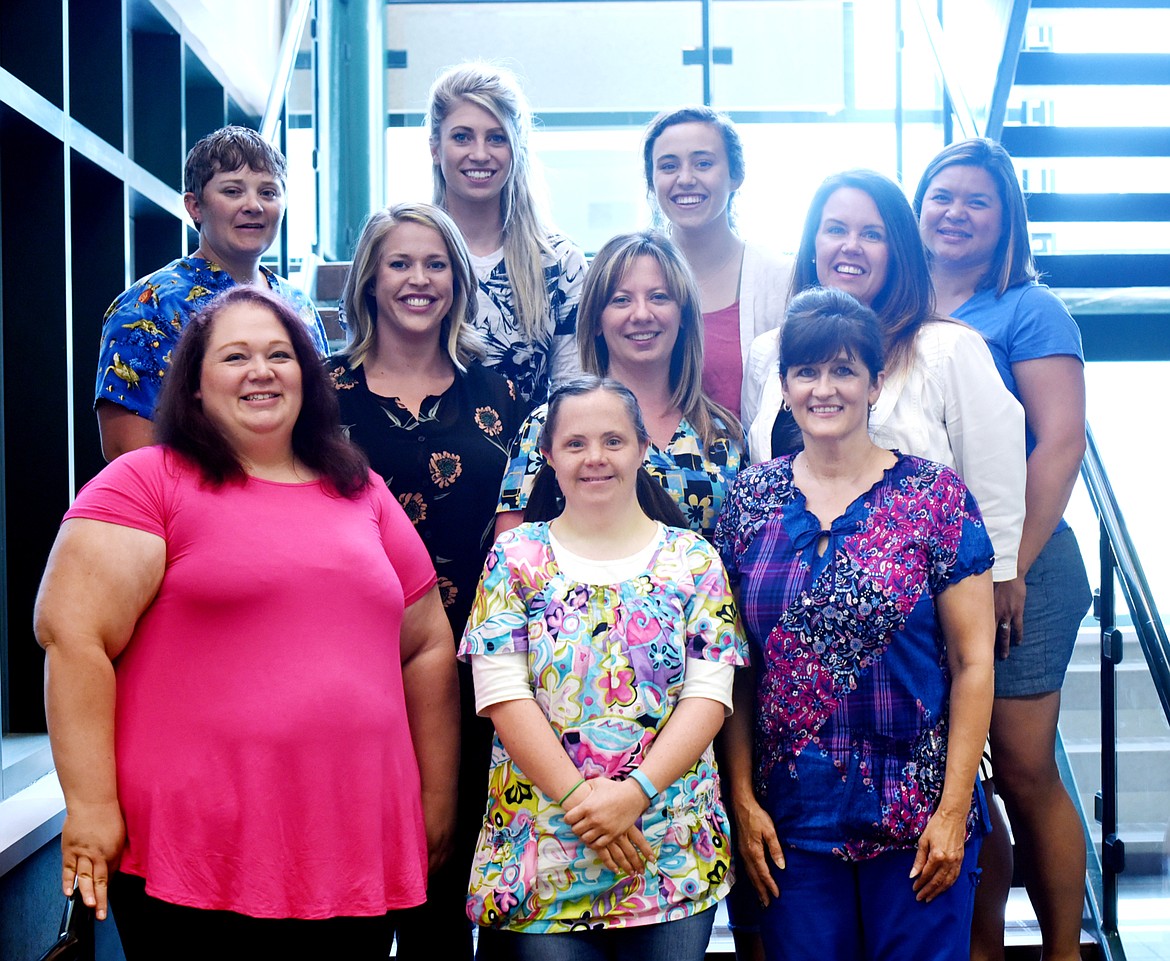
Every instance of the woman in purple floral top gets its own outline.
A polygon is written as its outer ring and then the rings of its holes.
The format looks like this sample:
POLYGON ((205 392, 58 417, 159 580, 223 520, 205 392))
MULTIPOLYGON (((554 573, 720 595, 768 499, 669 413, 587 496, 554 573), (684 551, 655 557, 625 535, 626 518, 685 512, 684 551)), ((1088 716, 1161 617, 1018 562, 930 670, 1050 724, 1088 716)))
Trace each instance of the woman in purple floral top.
POLYGON ((737 694, 736 713, 728 720, 726 775, 744 869, 765 907, 760 928, 769 959, 966 958, 985 806, 975 779, 992 703, 994 616, 990 570, 994 556, 977 507, 959 477, 945 466, 878 447, 869 438, 866 421, 883 383, 880 331, 873 313, 839 290, 813 289, 792 300, 781 337, 783 396, 804 436, 804 451, 743 470, 725 503, 715 540, 740 599, 744 623, 753 649, 754 681, 737 694))

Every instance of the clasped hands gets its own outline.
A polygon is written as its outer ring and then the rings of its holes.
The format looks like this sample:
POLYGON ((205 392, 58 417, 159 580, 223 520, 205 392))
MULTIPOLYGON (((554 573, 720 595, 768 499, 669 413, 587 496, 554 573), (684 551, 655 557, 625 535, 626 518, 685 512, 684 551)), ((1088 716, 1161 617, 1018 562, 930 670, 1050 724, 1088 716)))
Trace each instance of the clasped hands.
POLYGON ((649 801, 639 785, 631 780, 615 781, 605 777, 597 777, 587 780, 572 792, 564 803, 566 822, 580 839, 594 851, 609 870, 630 875, 643 875, 647 863, 656 859, 653 850, 635 822, 649 806, 649 801))

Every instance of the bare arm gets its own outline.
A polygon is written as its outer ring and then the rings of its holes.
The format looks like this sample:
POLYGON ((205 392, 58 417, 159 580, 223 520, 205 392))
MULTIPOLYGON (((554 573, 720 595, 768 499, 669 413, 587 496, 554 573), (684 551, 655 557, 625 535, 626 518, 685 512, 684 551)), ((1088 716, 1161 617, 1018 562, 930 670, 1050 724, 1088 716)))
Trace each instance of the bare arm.
MULTIPOLYGON (((580 785, 581 775, 535 700, 517 699, 490 704, 484 711, 492 721, 501 742, 517 767, 545 795, 561 804, 566 811, 572 811, 587 800, 606 778, 594 778, 580 785)), ((610 870, 633 874, 640 873, 644 859, 653 858, 652 850, 636 829, 607 844, 594 844, 582 838, 598 855, 610 870)), ((638 812, 630 819, 630 827, 649 802, 636 783, 624 782, 612 786, 621 790, 626 803, 639 798, 638 812)))
POLYGON ((911 877, 919 901, 928 901, 947 890, 958 877, 964 852, 966 820, 984 743, 987 736, 993 698, 994 648, 994 598, 990 571, 965 578, 942 591, 935 599, 940 627, 946 643, 951 679, 946 767, 941 798, 920 839, 911 877))
MULTIPOLYGON (((1028 425, 1037 443, 1028 458, 1025 497, 1026 511, 1020 545, 1017 578, 996 585, 997 612, 1011 611, 1011 639, 1018 643, 1022 637, 1025 575, 1050 538, 1066 508, 1085 452, 1085 387, 1083 366, 1077 357, 1065 355, 1055 355, 1017 363, 1012 367, 1028 425), (1010 594, 1016 600, 1006 603, 1001 596, 1010 594)), ((1009 637, 1004 633, 997 637, 999 657, 1008 657, 1009 637)))
MULTIPOLYGON (((666 723, 660 728, 639 769, 661 793, 694 765, 715 737, 724 722, 724 706, 717 701, 702 697, 689 697, 678 701, 666 723)), ((566 821, 580 838, 591 846, 612 844, 629 830, 648 806, 648 800, 641 787, 631 779, 615 782, 598 779, 594 791, 566 814, 566 821)))
POLYGON ((108 401, 99 401, 96 410, 101 440, 102 453, 107 462, 111 462, 122 454, 155 443, 153 423, 122 406, 108 401))
POLYGON ((108 875, 116 866, 124 841, 125 831, 117 795, 114 744, 115 675, 112 662, 127 645, 138 619, 156 595, 165 568, 166 550, 162 537, 134 529, 87 519, 65 520, 49 558, 36 602, 33 622, 37 639, 46 652, 45 683, 46 708, 54 761, 66 800, 66 818, 62 833, 62 889, 68 896, 77 875, 83 900, 105 918, 108 875))
POLYGON ((455 824, 459 755, 460 701, 451 628, 443 609, 439 591, 437 585, 404 610, 400 636, 402 675, 406 710, 420 775, 422 805, 427 836, 429 867, 433 870, 449 857, 455 824))
POLYGON ((523 522, 523 511, 504 511, 496 514, 494 534, 497 539, 504 533, 517 527, 523 522))
POLYGON ((754 793, 753 776, 753 750, 756 678, 754 666, 737 671, 734 689, 734 713, 726 720, 721 736, 723 769, 721 773, 728 790, 738 847, 750 880, 762 904, 766 905, 780 893, 768 863, 768 858, 780 868, 784 868, 785 861, 772 818, 759 803, 754 793))

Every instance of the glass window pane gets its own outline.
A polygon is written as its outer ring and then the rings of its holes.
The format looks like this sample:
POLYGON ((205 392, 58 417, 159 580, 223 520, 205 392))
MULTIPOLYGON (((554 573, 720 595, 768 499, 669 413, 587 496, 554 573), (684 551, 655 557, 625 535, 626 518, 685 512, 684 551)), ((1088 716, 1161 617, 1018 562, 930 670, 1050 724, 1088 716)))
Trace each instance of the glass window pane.
MULTIPOLYGON (((842 3, 823 0, 718 0, 712 3, 711 30, 713 47, 730 47, 734 63, 712 67, 712 100, 723 109, 787 110, 836 112, 845 106, 844 16, 842 3)), ((892 67, 891 43, 885 43, 881 51, 892 67)), ((873 6, 885 9, 885 2, 873 6)))
POLYGON ((386 102, 389 113, 424 111, 429 85, 444 67, 467 59, 482 58, 505 63, 516 71, 536 112, 639 110, 657 111, 665 104, 702 100, 701 68, 682 65, 682 50, 701 45, 700 4, 694 0, 636 2, 387 4, 387 47, 407 52, 407 68, 386 71, 386 102))

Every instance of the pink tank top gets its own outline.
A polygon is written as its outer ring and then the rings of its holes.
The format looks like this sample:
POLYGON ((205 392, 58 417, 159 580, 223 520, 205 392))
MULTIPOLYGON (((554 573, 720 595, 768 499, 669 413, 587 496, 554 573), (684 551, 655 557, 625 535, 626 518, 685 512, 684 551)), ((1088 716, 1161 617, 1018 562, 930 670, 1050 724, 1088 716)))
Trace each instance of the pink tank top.
POLYGON ((743 370, 740 333, 740 306, 738 300, 723 309, 704 314, 704 354, 702 384, 704 390, 710 398, 730 410, 739 418, 743 370))

